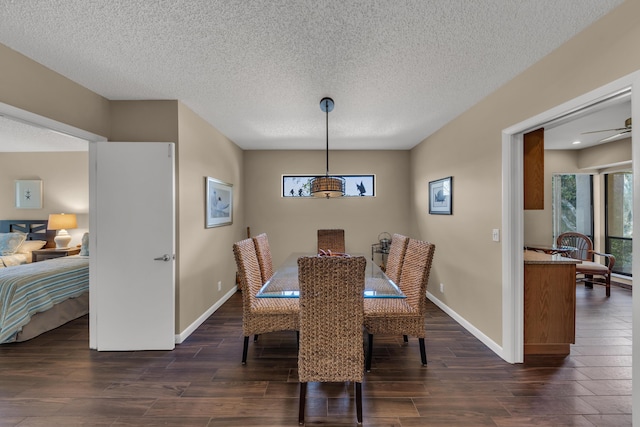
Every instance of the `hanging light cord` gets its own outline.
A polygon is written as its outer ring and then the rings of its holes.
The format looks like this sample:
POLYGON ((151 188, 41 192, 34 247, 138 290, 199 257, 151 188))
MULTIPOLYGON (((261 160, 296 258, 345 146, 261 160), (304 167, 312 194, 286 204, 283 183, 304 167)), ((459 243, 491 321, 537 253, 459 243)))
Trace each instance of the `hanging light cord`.
POLYGON ((325 100, 326 121, 326 175, 328 178, 329 174, 329 163, 328 144, 328 121, 329 109, 328 104, 329 100, 325 100))

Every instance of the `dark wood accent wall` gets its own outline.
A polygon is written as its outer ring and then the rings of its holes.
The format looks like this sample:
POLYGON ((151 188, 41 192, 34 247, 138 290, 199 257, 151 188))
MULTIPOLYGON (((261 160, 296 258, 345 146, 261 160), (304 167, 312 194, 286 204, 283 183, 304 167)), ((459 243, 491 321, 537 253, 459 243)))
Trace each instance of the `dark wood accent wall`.
POLYGON ((540 210, 544 209, 544 128, 540 128, 524 135, 524 210, 540 210))

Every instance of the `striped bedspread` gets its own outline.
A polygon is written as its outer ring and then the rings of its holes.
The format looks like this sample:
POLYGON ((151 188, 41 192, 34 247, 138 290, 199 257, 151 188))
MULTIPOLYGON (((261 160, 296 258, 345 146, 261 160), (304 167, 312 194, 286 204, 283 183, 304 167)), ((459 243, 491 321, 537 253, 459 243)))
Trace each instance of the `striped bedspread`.
POLYGON ((14 341, 16 334, 29 322, 32 315, 46 310, 67 299, 77 297, 89 290, 89 257, 71 256, 0 269, 0 344, 14 341))

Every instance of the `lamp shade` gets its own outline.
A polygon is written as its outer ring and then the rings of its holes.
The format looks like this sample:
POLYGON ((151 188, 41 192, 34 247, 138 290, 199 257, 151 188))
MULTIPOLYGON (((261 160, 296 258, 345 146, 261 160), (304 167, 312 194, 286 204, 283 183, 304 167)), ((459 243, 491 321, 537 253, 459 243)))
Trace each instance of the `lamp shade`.
POLYGON ((315 197, 325 197, 323 198, 341 197, 344 195, 345 187, 345 181, 343 177, 327 176, 322 176, 312 179, 310 193, 315 197))
POLYGON ((66 214, 62 213, 60 214, 50 214, 48 220, 47 228, 51 230, 55 230, 70 229, 77 228, 77 220, 75 214, 66 214))

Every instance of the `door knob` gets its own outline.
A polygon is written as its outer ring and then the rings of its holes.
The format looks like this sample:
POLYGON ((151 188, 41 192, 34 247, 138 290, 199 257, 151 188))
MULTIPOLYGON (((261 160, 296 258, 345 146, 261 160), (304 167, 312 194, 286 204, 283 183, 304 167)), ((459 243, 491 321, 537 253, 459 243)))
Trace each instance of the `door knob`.
POLYGON ((171 257, 167 254, 162 255, 164 256, 154 258, 154 260, 163 261, 170 261, 171 259, 171 257))

